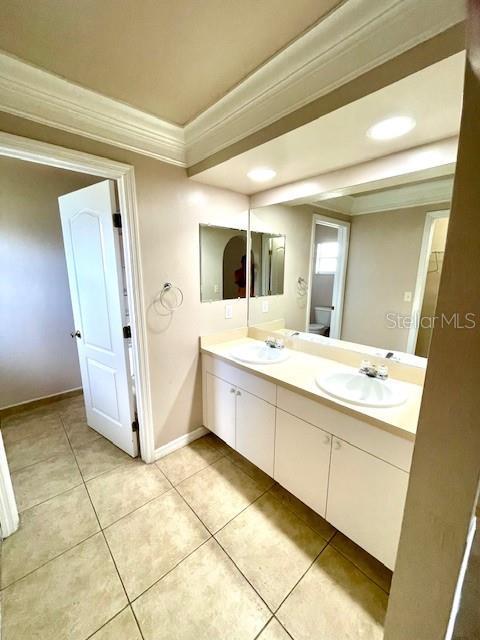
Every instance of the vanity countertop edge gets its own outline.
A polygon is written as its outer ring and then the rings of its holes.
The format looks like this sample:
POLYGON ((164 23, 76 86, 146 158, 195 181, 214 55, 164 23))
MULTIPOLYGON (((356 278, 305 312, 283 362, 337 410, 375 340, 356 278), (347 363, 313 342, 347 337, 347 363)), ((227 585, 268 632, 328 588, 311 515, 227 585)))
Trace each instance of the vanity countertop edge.
MULTIPOLYGON (((314 375, 308 376, 309 384, 300 384, 292 379, 288 380, 289 375, 280 377, 277 372, 282 371, 285 375, 285 368, 279 363, 267 365, 256 365, 240 362, 229 354, 232 347, 241 343, 256 342, 250 338, 240 338, 200 346, 200 352, 219 359, 240 369, 258 376, 262 378, 320 403, 332 409, 337 410, 376 427, 413 442, 415 438, 422 393, 422 387, 415 384, 402 382, 408 389, 408 398, 404 406, 385 409, 366 407, 349 404, 328 396, 315 386, 314 375), (383 413, 385 417, 377 415, 383 413)), ((309 370, 314 366, 319 369, 327 367, 331 369, 345 369, 346 365, 335 361, 298 351, 292 351, 291 358, 283 363, 288 370, 292 363, 303 365, 309 370)))

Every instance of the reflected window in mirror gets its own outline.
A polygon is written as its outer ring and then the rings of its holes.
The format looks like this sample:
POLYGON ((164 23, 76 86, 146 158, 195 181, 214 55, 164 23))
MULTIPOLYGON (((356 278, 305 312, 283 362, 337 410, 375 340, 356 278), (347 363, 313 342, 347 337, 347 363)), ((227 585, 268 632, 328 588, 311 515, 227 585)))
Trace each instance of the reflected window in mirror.
POLYGON ((201 301, 206 302, 242 298, 246 298, 247 286, 247 230, 200 224, 200 283, 201 301))

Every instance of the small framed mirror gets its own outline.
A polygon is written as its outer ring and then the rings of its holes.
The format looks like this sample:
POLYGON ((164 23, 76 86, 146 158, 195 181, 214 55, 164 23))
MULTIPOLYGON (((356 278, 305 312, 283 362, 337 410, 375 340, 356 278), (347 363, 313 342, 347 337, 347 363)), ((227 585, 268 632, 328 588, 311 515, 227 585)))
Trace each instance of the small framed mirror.
POLYGON ((208 302, 231 299, 246 298, 247 284, 247 234, 246 230, 202 224, 200 224, 200 293, 202 302, 208 302))

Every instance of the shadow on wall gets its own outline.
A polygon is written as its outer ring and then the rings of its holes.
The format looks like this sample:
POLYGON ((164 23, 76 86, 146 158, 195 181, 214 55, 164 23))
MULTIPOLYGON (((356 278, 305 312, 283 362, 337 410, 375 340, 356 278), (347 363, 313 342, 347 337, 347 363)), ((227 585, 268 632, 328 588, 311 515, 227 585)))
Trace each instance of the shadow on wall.
POLYGON ((173 440, 202 426, 203 421, 202 414, 202 378, 200 354, 198 352, 181 381, 175 376, 175 387, 171 384, 165 389, 159 391, 160 400, 166 408, 163 419, 163 424, 171 426, 171 433, 168 428, 163 431, 155 430, 155 446, 158 447, 173 440), (190 425, 189 429, 182 434, 178 432, 178 425, 190 425))

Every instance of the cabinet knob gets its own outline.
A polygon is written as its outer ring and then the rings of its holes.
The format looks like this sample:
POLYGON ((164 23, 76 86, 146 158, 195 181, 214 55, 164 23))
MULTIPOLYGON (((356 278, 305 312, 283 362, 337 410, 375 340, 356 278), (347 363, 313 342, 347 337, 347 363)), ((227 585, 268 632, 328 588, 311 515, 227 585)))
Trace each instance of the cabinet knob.
POLYGON ((334 443, 335 449, 337 450, 341 449, 341 442, 339 440, 335 440, 334 443))
POLYGON ((237 396, 241 396, 241 392, 237 390, 236 393, 237 396))
POLYGON ((324 444, 329 445, 331 441, 331 436, 327 435, 324 438, 324 444))
POLYGON ((230 391, 230 393, 235 393, 235 388, 231 388, 230 391))

